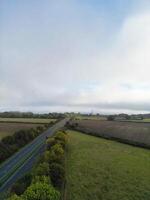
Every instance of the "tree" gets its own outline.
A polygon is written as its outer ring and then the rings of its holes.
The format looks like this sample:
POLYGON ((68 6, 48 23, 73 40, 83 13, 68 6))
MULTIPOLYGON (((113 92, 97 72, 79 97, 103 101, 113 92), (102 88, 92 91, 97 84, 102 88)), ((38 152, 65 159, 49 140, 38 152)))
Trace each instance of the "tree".
POLYGON ((22 196, 23 198, 23 200, 60 200, 60 193, 50 185, 44 182, 37 182, 35 183, 34 183, 29 187, 28 188, 22 196))
POLYGON ((114 121, 115 117, 113 115, 109 115, 107 118, 108 121, 114 121))
POLYGON ((34 175, 37 176, 48 176, 49 174, 49 164, 45 162, 44 163, 40 163, 34 171, 34 175))
POLYGON ((63 166, 57 163, 51 163, 49 169, 50 167, 50 174, 51 180, 54 186, 60 188, 61 188, 63 183, 65 179, 65 171, 63 166))
POLYGON ((31 183, 32 179, 32 175, 29 173, 25 175, 21 178, 15 183, 14 184, 11 188, 11 192, 16 194, 19 195, 23 194, 24 192, 31 183))
POLYGON ((57 142, 58 141, 54 139, 56 138, 48 138, 46 142, 47 146, 47 149, 50 150, 52 146, 56 144, 57 142))
POLYGON ((23 198, 19 196, 18 196, 15 194, 8 199, 9 200, 23 200, 23 198))

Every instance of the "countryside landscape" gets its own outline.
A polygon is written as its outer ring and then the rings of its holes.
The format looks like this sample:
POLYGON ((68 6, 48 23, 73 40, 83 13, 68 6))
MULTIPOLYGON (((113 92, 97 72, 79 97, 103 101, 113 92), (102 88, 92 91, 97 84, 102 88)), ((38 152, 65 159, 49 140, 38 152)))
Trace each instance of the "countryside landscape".
POLYGON ((146 0, 80 0, 60 0, 56 1, 42 0, 16 0, 12 1, 6 0, 0 0, 0 7, 0 200, 150 200, 150 81, 149 77, 150 71, 150 2, 146 0))

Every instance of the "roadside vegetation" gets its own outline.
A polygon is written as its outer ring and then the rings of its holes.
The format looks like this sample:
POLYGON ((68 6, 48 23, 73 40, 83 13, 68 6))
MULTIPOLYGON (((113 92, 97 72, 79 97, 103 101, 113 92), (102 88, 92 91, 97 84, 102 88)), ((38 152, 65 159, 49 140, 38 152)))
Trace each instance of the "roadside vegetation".
POLYGON ((46 147, 44 153, 42 154, 30 173, 27 174, 17 181, 11 188, 8 200, 60 200, 63 194, 64 187, 65 181, 65 156, 66 146, 68 139, 67 133, 64 131, 58 131, 54 136, 47 139, 46 143, 46 147))
POLYGON ((43 126, 46 124, 42 124, 28 123, 17 123, 3 122, 1 123, 0 121, 0 140, 4 137, 11 135, 12 135, 16 132, 21 130, 25 130, 38 127, 39 126, 43 126))
POLYGON ((11 156, 21 148, 23 147, 30 142, 39 135, 51 125, 54 123, 52 121, 51 123, 44 126, 38 126, 35 128, 28 129, 24 130, 25 129, 17 131, 12 135, 8 136, 2 138, 0 142, 0 163, 4 162, 5 160, 11 156))
POLYGON ((150 167, 150 151, 142 148, 135 147, 128 145, 92 136, 84 134, 74 131, 67 131, 69 139, 68 143, 68 147, 66 163, 66 174, 67 178, 66 191, 66 200, 92 200, 90 199, 99 200, 148 200, 150 196, 150 175, 149 171, 150 167))

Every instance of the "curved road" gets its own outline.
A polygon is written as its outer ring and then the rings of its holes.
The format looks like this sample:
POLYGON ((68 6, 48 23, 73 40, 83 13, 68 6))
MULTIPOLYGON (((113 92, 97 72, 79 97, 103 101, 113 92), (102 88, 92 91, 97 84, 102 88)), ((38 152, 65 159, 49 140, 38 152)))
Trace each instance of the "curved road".
POLYGON ((63 119, 54 125, 37 137, 30 143, 24 147, 22 149, 7 160, 1 165, 0 166, 0 192, 3 192, 7 190, 14 182, 31 168, 34 162, 39 155, 42 150, 43 152, 45 145, 45 141, 47 136, 51 136, 58 130, 63 127, 64 127, 65 123, 70 119, 63 119))

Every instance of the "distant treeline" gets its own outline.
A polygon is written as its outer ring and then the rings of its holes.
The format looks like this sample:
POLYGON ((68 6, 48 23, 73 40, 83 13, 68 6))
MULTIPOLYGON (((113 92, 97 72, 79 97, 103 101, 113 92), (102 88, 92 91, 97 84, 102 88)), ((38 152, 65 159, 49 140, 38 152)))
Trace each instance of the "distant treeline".
POLYGON ((118 120, 116 119, 120 120, 118 119, 122 120, 120 119, 129 120, 141 120, 150 118, 150 114, 134 114, 130 115, 126 114, 117 114, 115 115, 111 115, 107 116, 107 119, 111 121, 112 120, 116 120, 114 119, 118 120))
POLYGON ((52 119, 50 118, 56 119, 60 119, 65 117, 65 115, 61 113, 47 113, 43 114, 28 112, 0 112, 0 117, 3 118, 41 118, 52 119))
MULTIPOLYGON (((87 117, 106 117, 106 118, 110 115, 104 115, 97 113, 98 114, 88 113, 90 114, 76 113, 73 112, 69 113, 56 113, 58 112, 46 113, 42 114, 38 113, 26 112, 22 112, 15 111, 11 112, 0 112, 0 117, 3 118, 37 118, 55 119, 59 119, 63 118, 67 116, 72 117, 80 116, 87 117)), ((141 119, 150 118, 150 113, 148 114, 134 114, 130 115, 122 113, 120 114, 115 114, 110 116, 113 116, 115 119, 116 117, 120 118, 124 118, 129 120, 130 119, 141 119)))

